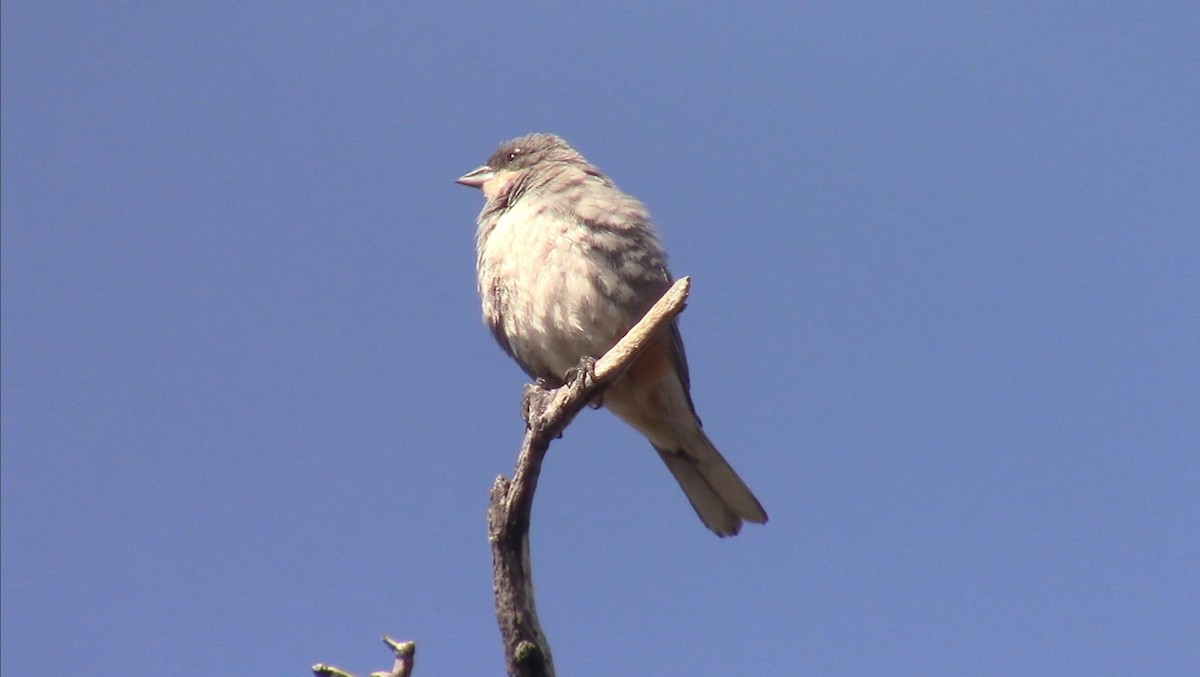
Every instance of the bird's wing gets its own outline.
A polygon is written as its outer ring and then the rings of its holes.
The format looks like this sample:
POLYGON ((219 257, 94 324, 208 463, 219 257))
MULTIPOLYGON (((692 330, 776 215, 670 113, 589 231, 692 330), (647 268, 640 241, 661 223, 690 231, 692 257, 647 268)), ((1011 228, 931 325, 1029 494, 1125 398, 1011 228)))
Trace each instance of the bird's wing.
POLYGON ((684 346, 679 328, 677 319, 674 319, 668 328, 670 343, 670 358, 681 383, 691 411, 695 416, 695 408, 690 393, 690 378, 684 346))

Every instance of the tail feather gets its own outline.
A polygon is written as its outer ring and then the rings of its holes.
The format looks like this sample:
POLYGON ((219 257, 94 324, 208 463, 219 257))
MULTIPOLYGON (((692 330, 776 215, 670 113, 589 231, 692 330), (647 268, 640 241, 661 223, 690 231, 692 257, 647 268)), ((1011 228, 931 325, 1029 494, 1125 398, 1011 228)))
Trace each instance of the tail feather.
POLYGON ((702 522, 719 536, 730 536, 739 533, 743 520, 755 523, 765 523, 768 517, 758 500, 703 432, 697 427, 697 434, 684 449, 676 451, 654 447, 679 484, 702 522))

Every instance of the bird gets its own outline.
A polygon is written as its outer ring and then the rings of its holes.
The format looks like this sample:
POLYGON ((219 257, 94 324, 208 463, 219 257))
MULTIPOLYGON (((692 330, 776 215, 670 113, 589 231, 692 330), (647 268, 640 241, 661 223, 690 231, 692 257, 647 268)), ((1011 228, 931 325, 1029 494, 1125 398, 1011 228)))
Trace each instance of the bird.
MULTIPOLYGON (((627 194, 558 135, 536 132, 502 143, 484 164, 458 178, 456 183, 482 191, 485 202, 476 222, 477 279, 484 321, 501 348, 531 377, 548 387, 564 384, 582 360, 602 357, 672 285, 666 254, 644 204, 627 194)), ((760 502, 705 434, 691 398, 688 365, 677 321, 673 321, 643 351, 634 363, 604 391, 600 403, 647 439, 677 481, 702 523, 721 538, 738 534, 744 522, 764 524, 769 519, 760 502)))

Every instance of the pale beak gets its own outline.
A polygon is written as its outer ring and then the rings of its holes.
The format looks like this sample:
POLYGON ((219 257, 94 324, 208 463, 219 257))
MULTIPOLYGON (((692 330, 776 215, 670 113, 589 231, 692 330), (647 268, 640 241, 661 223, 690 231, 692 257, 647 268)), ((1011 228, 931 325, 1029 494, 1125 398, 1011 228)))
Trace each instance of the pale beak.
POLYGON ((462 185, 475 188, 482 188, 483 185, 494 177, 495 173, 489 165, 483 165, 458 178, 455 182, 462 185))

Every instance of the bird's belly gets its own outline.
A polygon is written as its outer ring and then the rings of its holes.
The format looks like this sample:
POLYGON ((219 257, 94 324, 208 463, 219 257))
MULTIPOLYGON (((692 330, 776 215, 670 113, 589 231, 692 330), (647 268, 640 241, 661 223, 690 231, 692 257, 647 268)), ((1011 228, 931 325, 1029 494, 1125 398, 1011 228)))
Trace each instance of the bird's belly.
POLYGON ((635 295, 603 258, 595 256, 579 242, 589 234, 577 224, 549 222, 530 223, 540 219, 527 217, 520 228, 498 226, 482 244, 479 254, 479 282, 485 322, 505 338, 515 358, 534 376, 558 380, 585 356, 598 357, 608 350, 636 320, 637 305, 622 301, 635 295))

